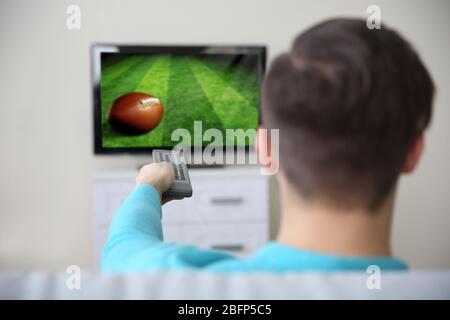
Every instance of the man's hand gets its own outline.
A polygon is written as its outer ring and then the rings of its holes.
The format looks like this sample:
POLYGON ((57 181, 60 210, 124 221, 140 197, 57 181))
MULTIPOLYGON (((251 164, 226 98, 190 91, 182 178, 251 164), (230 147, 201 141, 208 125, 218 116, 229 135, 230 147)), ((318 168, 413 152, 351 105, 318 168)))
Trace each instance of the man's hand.
POLYGON ((166 162, 161 162, 159 163, 153 163, 143 166, 140 171, 136 180, 136 184, 139 185, 145 183, 152 185, 159 192, 160 196, 171 186, 174 181, 174 172, 172 167, 170 163, 166 162))

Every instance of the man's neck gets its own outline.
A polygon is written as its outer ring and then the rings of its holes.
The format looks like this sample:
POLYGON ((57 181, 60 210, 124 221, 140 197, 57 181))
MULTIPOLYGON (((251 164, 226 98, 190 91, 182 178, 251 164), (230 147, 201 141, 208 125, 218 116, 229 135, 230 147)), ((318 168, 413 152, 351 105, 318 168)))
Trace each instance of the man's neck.
POLYGON ((307 204, 295 195, 282 193, 282 219, 277 239, 279 243, 307 250, 341 256, 361 257, 390 256, 390 230, 393 201, 393 194, 385 202, 377 212, 367 212, 362 209, 345 211, 341 210, 334 210, 328 206, 322 206, 318 204, 307 204))

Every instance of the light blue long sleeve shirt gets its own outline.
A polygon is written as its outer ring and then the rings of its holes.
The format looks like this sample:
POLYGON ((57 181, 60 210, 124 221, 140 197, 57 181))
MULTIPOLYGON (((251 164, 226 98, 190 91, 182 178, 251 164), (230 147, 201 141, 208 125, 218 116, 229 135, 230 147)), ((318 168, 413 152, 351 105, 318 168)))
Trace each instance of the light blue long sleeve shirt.
POLYGON ((162 214, 159 194, 155 188, 145 183, 136 187, 118 209, 111 223, 109 235, 103 251, 101 265, 102 271, 111 272, 145 271, 152 270, 204 270, 218 272, 254 272, 259 271, 276 272, 299 271, 325 271, 366 270, 369 265, 376 265, 382 270, 406 270, 406 264, 399 260, 391 257, 372 257, 364 258, 342 257, 308 251, 284 245, 274 242, 270 242, 251 257, 244 259, 239 259, 224 252, 213 250, 202 250, 192 246, 172 243, 163 242, 163 234, 161 220, 162 214))

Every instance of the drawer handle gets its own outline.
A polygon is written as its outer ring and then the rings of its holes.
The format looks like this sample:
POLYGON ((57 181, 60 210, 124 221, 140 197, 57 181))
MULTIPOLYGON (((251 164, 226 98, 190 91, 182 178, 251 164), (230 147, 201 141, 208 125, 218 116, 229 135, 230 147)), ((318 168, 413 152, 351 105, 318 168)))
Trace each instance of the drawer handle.
POLYGON ((217 205, 239 205, 243 203, 243 198, 241 197, 223 197, 219 198, 211 198, 211 203, 217 205))
POLYGON ((211 248, 215 250, 230 251, 234 252, 239 251, 240 251, 244 250, 244 246, 239 244, 231 244, 229 245, 212 245, 211 248))

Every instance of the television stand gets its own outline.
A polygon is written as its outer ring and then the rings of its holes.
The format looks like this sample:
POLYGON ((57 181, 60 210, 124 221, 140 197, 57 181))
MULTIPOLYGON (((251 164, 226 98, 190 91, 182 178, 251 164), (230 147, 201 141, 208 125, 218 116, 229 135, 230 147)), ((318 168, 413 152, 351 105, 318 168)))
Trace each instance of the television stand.
MULTIPOLYGON (((268 185, 267 176, 260 175, 257 167, 241 166, 226 167, 219 169, 191 170, 190 177, 193 189, 193 196, 182 200, 169 202, 162 207, 163 212, 162 223, 165 241, 193 245, 206 249, 223 250, 240 257, 247 257, 269 240, 269 204, 267 199, 268 185)), ((114 213, 135 185, 136 172, 132 170, 101 170, 94 173, 92 177, 92 185, 93 215, 92 224, 94 245, 95 261, 99 261, 104 244, 107 238, 109 226, 114 213)))

